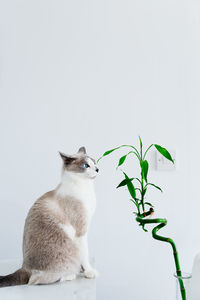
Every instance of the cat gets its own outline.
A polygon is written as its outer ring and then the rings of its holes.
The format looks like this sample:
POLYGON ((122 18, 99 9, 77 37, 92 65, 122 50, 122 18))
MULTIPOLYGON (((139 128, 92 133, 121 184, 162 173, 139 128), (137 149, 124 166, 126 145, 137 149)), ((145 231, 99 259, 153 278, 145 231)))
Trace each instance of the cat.
POLYGON ((93 180, 96 176, 99 170, 96 165, 95 160, 87 155, 85 147, 81 147, 75 155, 67 155, 59 152, 63 162, 61 182, 55 189, 46 193, 35 202, 29 211, 28 215, 25 222, 23 240, 23 263, 21 268, 15 272, 9 275, 0 277, 0 287, 27 284, 46 284, 58 281, 74 280, 81 270, 86 278, 95 278, 98 272, 90 265, 88 257, 88 245, 87 238, 89 225, 95 210, 96 202, 93 180))

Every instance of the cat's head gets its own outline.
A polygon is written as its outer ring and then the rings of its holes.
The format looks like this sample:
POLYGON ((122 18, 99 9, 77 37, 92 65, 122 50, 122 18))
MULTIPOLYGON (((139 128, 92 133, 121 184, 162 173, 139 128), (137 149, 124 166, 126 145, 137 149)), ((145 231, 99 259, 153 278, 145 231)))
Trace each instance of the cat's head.
POLYGON ((99 170, 96 164, 96 161, 92 158, 87 155, 85 147, 81 147, 76 154, 72 155, 67 155, 63 153, 59 152, 61 157, 63 161, 63 172, 71 172, 75 174, 79 175, 84 178, 88 178, 93 179, 95 178, 99 170))

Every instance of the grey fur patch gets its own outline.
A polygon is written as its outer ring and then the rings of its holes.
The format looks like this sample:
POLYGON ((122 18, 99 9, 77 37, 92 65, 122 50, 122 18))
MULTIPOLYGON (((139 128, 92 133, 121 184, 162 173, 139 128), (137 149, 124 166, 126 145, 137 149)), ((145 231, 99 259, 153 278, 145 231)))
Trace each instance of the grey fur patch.
POLYGON ((76 232, 76 237, 82 236, 86 233, 88 226, 88 222, 87 213, 81 201, 76 200, 72 197, 65 197, 65 198, 56 196, 55 191, 50 191, 36 201, 30 210, 25 223, 23 243, 23 254, 24 258, 23 267, 28 270, 38 270, 50 272, 61 272, 77 274, 80 269, 80 254, 76 242, 73 241, 60 229, 59 224, 71 224, 74 228, 76 232), (54 211, 51 204, 58 206, 58 210, 54 211))
POLYGON ((78 173, 82 173, 86 171, 85 167, 84 169, 84 164, 85 164, 89 163, 87 161, 87 156, 85 156, 81 157, 83 156, 75 158, 72 162, 68 164, 64 164, 64 167, 66 170, 78 173))
POLYGON ((65 154, 61 152, 59 152, 60 155, 64 163, 67 165, 71 163, 75 160, 77 159, 73 157, 65 154))

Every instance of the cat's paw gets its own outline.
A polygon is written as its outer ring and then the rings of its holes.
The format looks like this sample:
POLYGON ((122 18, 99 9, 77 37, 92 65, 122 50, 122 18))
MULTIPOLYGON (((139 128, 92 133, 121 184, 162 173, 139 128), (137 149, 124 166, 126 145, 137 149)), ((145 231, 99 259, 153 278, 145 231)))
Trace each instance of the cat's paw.
POLYGON ((86 278, 93 279, 97 277, 98 275, 98 273, 95 269, 91 268, 89 269, 84 271, 84 275, 86 278))

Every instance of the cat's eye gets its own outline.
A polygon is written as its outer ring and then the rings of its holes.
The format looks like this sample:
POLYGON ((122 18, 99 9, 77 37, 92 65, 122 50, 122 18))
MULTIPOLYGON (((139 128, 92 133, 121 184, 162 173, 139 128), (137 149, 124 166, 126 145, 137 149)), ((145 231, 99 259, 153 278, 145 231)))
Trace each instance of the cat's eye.
POLYGON ((86 163, 82 166, 85 168, 89 168, 90 166, 86 163))

